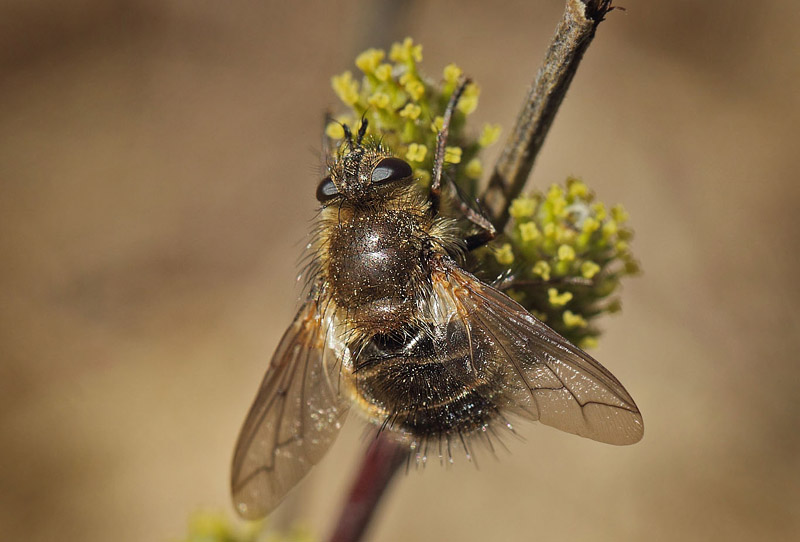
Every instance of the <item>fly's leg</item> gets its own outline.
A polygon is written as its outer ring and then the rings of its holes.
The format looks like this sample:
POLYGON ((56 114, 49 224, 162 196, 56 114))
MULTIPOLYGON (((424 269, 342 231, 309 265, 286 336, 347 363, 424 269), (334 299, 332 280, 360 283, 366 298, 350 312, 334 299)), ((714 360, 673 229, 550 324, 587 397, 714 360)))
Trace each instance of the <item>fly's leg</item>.
POLYGON ((491 230, 486 230, 469 236, 465 238, 466 249, 469 252, 482 246, 493 240, 496 236, 496 232, 493 226, 491 230))
MULTIPOLYGON (((458 102, 470 80, 465 78, 460 81, 450 97, 443 116, 443 125, 437 136, 437 143, 432 175, 429 198, 431 202, 431 210, 434 215, 438 214, 441 200, 441 186, 446 144, 453 115, 458 102)), ((482 229, 479 233, 468 236, 465 240, 467 250, 470 251, 482 246, 496 237, 496 229, 487 217, 471 208, 458 193, 458 206, 465 218, 482 229)))
POLYGON ((449 132, 450 125, 455 108, 459 100, 470 80, 465 78, 460 81, 458 85, 454 90, 449 100, 444 113, 442 127, 437 136, 437 143, 433 167, 429 198, 431 202, 431 210, 434 215, 438 214, 440 205, 441 193, 441 180, 445 154, 445 149, 449 132))

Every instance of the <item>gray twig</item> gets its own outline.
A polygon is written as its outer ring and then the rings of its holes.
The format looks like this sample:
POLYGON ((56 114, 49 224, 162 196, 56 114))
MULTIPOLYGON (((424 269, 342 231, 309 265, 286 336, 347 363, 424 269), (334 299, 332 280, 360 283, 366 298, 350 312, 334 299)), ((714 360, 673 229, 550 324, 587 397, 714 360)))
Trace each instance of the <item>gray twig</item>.
POLYGON ((530 88, 513 130, 509 137, 495 166, 487 187, 481 198, 489 213, 498 231, 502 231, 508 221, 510 202, 520 194, 532 169, 535 160, 584 53, 593 39, 597 26, 612 9, 611 0, 567 0, 566 8, 544 60, 530 88))

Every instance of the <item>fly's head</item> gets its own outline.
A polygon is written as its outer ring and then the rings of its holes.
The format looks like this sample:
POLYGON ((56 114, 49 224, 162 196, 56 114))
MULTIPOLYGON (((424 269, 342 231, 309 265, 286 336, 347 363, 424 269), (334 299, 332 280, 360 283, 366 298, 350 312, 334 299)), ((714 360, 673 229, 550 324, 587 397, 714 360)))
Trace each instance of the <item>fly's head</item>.
POLYGON ((407 162, 392 155, 378 144, 363 141, 367 125, 366 121, 362 121, 357 137, 354 139, 348 127, 344 125, 346 140, 336 157, 329 166, 329 175, 322 180, 318 186, 316 194, 317 200, 325 206, 343 200, 354 206, 368 205, 385 198, 400 187, 404 187, 413 182, 413 170, 407 162))

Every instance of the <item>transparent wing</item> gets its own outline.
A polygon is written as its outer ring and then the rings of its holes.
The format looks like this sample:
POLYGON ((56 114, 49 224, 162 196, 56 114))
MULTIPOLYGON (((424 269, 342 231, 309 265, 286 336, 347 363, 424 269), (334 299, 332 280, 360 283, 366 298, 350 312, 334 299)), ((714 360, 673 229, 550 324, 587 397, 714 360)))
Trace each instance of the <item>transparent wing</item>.
POLYGON ((336 438, 347 411, 347 403, 341 399, 331 383, 337 382, 331 371, 338 370, 337 353, 326 341, 328 322, 318 313, 316 301, 311 300, 304 305, 278 345, 255 400, 249 412, 239 436, 233 460, 231 483, 233 500, 238 513, 244 518, 255 519, 265 516, 280 503, 286 494, 322 457, 336 438))
POLYGON ((602 442, 618 445, 631 444, 639 441, 643 435, 642 417, 632 398, 618 380, 598 362, 537 319, 510 298, 451 263, 445 263, 446 268, 434 274, 434 286, 443 304, 452 306, 449 325, 459 321, 463 327, 462 334, 469 349, 469 357, 475 370, 494 373, 505 379, 505 409, 520 414, 561 430, 602 442))

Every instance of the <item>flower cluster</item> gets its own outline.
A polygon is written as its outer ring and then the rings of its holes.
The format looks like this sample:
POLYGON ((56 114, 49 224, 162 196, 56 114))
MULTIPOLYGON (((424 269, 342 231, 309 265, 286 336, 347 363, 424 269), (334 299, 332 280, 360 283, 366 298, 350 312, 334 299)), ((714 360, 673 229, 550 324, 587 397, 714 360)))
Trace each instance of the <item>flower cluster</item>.
POLYGON ((485 272, 501 278, 500 283, 508 294, 565 337, 584 348, 594 346, 599 332, 591 323, 598 315, 620 311, 620 299, 615 295, 622 277, 639 273, 639 266, 630 251, 629 244, 633 234, 626 224, 628 216, 621 205, 610 207, 595 200, 594 195, 582 181, 569 177, 564 186, 552 185, 546 193, 537 192, 512 200, 509 210, 511 220, 506 230, 506 235, 480 255, 485 272))
MULTIPOLYGON (((403 42, 393 44, 388 54, 381 49, 369 49, 358 55, 355 63, 363 75, 357 79, 350 70, 333 77, 332 86, 337 95, 350 111, 333 119, 326 128, 326 133, 334 142, 344 138, 343 123, 355 131, 363 118, 368 121, 368 134, 378 139, 396 155, 408 161, 414 169, 414 174, 423 184, 429 182, 434 158, 437 135, 442 126, 444 110, 450 97, 462 78, 462 70, 454 64, 446 66, 439 81, 435 82, 422 75, 417 67, 422 58, 422 46, 407 37, 403 42)), ((499 138, 500 126, 487 124, 477 138, 467 136, 464 132, 465 118, 476 109, 480 90, 476 84, 470 82, 465 89, 452 120, 445 156, 448 172, 468 197, 476 197, 478 184, 483 172, 483 166, 477 155, 481 149, 490 145, 499 138)))

